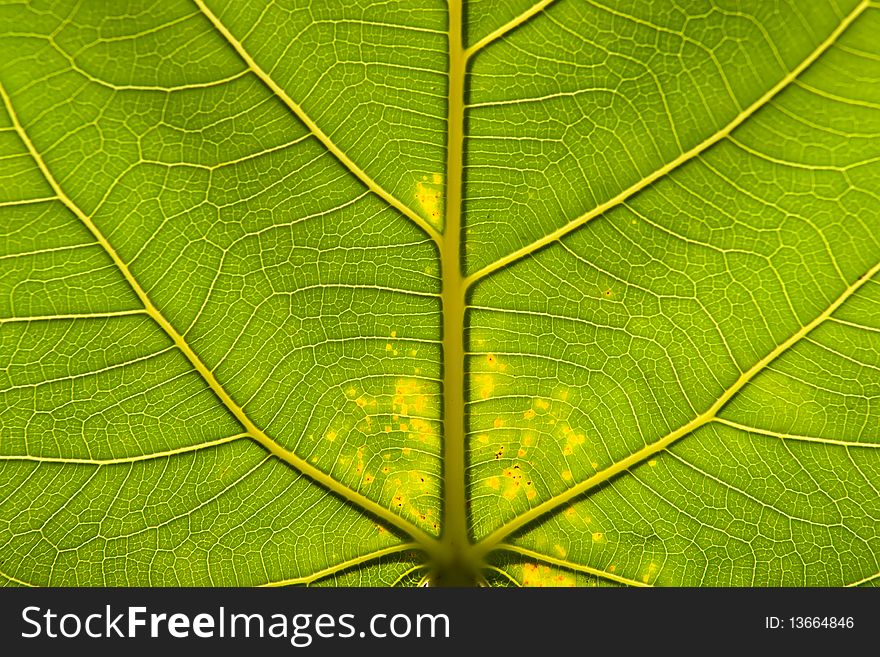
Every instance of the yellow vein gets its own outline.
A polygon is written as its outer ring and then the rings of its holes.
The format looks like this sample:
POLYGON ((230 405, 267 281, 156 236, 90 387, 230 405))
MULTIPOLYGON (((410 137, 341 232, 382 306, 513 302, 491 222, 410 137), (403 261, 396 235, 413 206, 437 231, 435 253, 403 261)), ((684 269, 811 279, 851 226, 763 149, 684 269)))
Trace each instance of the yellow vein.
POLYGON ((386 556, 406 551, 420 549, 420 545, 413 543, 407 543, 384 548, 342 562, 307 575, 283 580, 270 582, 260 585, 262 587, 278 587, 294 585, 309 584, 344 570, 352 568, 386 556))
POLYGON ((847 587, 857 587, 872 581, 876 579, 880 578, 880 572, 865 577, 861 579, 851 583, 844 585, 847 587))
POLYGON ((870 4, 863 1, 849 14, 843 20, 831 34, 796 67, 787 74, 775 85, 721 129, 692 148, 619 193, 615 196, 543 237, 485 266, 465 279, 465 285, 469 286, 484 277, 553 243, 602 214, 624 202, 630 197, 697 156, 724 138, 782 91, 827 50, 870 4))
POLYGON ((550 5, 555 0, 541 0, 519 15, 484 37, 465 50, 464 55, 465 59, 469 58, 477 52, 496 40, 523 24, 550 5))
POLYGON ((478 557, 491 550, 506 537, 524 526, 553 511, 562 505, 647 459, 651 456, 667 448, 676 441, 715 419, 716 415, 729 400, 773 361, 822 323, 862 286, 880 271, 880 262, 848 287, 819 315, 771 351, 737 379, 706 411, 672 432, 615 463, 562 493, 556 495, 509 521, 488 535, 472 548, 478 557))
POLYGON ((390 584, 389 588, 393 588, 402 582, 405 578, 414 573, 419 571, 428 569, 430 567, 425 564, 421 564, 406 570, 400 575, 390 584))
POLYGON ((462 42, 463 28, 463 8, 461 0, 451 0, 448 4, 448 28, 449 88, 447 114, 448 143, 447 154, 446 216, 445 228, 440 250, 442 319, 443 387, 443 510, 442 514, 443 540, 448 549, 448 555, 457 555, 465 552, 469 543, 467 515, 465 427, 465 383, 462 365, 464 361, 465 307, 465 292, 461 267, 462 229, 461 223, 464 128, 464 104, 466 64, 462 42))
POLYGON ((239 421, 253 440, 264 446, 270 453, 333 492, 409 535, 424 545, 426 551, 432 551, 437 544, 436 540, 412 523, 358 492, 343 484, 277 443, 258 427, 233 399, 182 336, 160 312, 120 256, 92 220, 66 194, 50 171, 20 122, 4 86, 0 82, 0 94, 17 132, 40 170, 61 201, 85 226, 105 249, 143 305, 146 312, 165 332, 190 362, 221 401, 239 421))
POLYGON ((40 463, 72 464, 93 465, 101 466, 123 464, 158 459, 197 451, 232 442, 241 439, 250 437, 246 432, 206 442, 159 452, 128 457, 102 459, 55 457, 45 457, 29 455, 0 455, 0 461, 24 461, 40 463))
POLYGON ((497 549, 514 553, 566 569, 589 574, 598 577, 626 585, 636 587, 651 587, 649 584, 617 575, 603 570, 584 565, 574 563, 514 545, 510 544, 497 545, 497 549))
POLYGON ((0 571, 0 576, 10 581, 25 587, 37 588, 37 585, 24 581, 0 571))
POLYGON ((103 319, 147 314, 146 309, 135 309, 131 310, 102 313, 82 313, 30 316, 0 318, 0 325, 10 323, 24 323, 57 320, 103 319))
POLYGON ((254 74, 261 79, 271 91, 277 95, 297 117, 334 156, 353 174, 374 193, 411 220, 422 229, 436 242, 441 241, 440 233, 421 216, 382 187, 352 160, 332 140, 290 96, 274 80, 271 76, 258 65, 241 43, 206 5, 203 0, 193 0, 199 9, 236 51, 254 74))
POLYGON ((880 448, 880 443, 876 443, 841 440, 775 432, 744 425, 724 418, 716 417, 712 421, 722 424, 750 433, 764 435, 777 438, 784 440, 791 440, 801 442, 808 442, 848 447, 863 448, 880 448))
POLYGON ((41 197, 39 198, 35 198, 23 200, 10 201, 0 202, 0 208, 5 207, 13 207, 25 205, 43 203, 45 202, 57 200, 57 197, 41 197))

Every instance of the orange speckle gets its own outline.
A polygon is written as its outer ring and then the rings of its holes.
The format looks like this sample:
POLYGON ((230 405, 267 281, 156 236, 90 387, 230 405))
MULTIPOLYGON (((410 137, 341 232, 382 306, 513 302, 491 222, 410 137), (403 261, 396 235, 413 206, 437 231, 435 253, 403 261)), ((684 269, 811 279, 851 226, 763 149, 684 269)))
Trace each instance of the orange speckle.
POLYGON ((364 483, 367 485, 371 484, 375 479, 375 477, 369 473, 364 476, 364 483))
POLYGON ((493 425, 495 428, 499 428, 503 427, 504 422, 503 422, 502 418, 498 417, 500 418, 495 418, 493 425))
POLYGON ((517 455, 520 459, 521 458, 525 457, 527 453, 525 449, 520 448, 517 453, 517 455))
POLYGON ((384 430, 385 433, 391 433, 392 429, 393 428, 389 425, 385 425, 384 430))
POLYGON ((527 499, 531 500, 535 498, 537 494, 535 490, 532 489, 527 491, 527 499))
POLYGON ((527 420, 529 420, 533 419, 536 415, 535 411, 532 409, 527 409, 523 414, 523 418, 527 420))
POLYGON ((554 550, 556 553, 560 558, 564 558, 565 557, 567 553, 565 549, 560 545, 559 544, 555 544, 554 546, 554 550))

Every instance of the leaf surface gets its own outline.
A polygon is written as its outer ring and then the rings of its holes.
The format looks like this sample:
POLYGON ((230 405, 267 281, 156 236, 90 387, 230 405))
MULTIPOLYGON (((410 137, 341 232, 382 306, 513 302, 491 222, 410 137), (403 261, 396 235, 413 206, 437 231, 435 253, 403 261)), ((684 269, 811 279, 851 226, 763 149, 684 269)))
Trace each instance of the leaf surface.
POLYGON ((880 11, 869 2, 693 4, 539 1, 281 3, 164 0, 138 3, 3 3, 0 15, 0 572, 7 583, 41 585, 404 585, 465 581, 495 585, 836 585, 876 583, 880 550, 880 184, 880 11))

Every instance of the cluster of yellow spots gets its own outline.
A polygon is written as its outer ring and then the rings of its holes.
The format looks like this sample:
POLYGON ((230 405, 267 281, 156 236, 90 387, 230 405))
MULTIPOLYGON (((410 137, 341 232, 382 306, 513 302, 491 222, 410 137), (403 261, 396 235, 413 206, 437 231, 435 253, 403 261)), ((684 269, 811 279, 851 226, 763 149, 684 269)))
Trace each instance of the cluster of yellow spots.
POLYGON ((520 491, 525 490, 527 499, 532 500, 537 496, 532 481, 527 479, 522 471, 521 467, 517 464, 503 470, 502 474, 506 481, 503 486, 502 495, 506 500, 512 500, 516 498, 520 491))
MULTIPOLYGON (((418 471, 397 472, 385 478, 385 484, 394 492, 389 504, 392 510, 396 510, 407 516, 418 520, 418 524, 436 530, 439 526, 432 510, 423 511, 416 506, 420 499, 424 500, 426 493, 430 492, 431 486, 428 476, 418 471)), ((391 469, 386 466, 382 468, 383 474, 389 474, 391 469)))
POLYGON ((567 456, 572 455, 577 447, 581 445, 585 442, 585 436, 572 430, 569 426, 566 425, 562 427, 562 432, 565 438, 565 444, 562 449, 562 453, 567 456))
POLYGON ((642 582, 646 584, 650 583, 655 577, 660 567, 655 563, 651 561, 641 576, 642 582))
POLYGON ((421 181, 416 184, 415 198, 427 217, 431 220, 433 224, 439 225, 443 211, 443 177, 439 174, 435 174, 429 179, 427 175, 422 177, 421 181))
POLYGON ((548 566, 539 564, 524 564, 522 584, 527 587, 571 587, 575 586, 575 580, 573 576, 553 569, 548 566))
POLYGON ((491 397, 495 389, 495 383, 494 376, 490 374, 483 374, 481 375, 475 375, 474 380, 476 390, 480 398, 485 400, 491 397))

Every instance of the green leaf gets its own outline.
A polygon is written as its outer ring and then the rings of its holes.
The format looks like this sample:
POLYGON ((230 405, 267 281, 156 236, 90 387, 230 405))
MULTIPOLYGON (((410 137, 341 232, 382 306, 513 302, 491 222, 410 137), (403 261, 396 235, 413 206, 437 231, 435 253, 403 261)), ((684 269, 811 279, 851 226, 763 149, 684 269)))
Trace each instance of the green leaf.
POLYGON ((3 1, 0 8, 0 578, 9 585, 558 585, 876 585, 880 572, 880 64, 880 9, 869 1, 667 3, 559 0, 344 2, 169 0, 117 3, 3 1))

